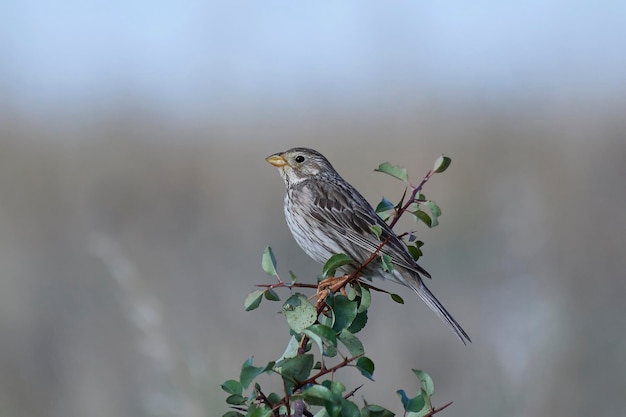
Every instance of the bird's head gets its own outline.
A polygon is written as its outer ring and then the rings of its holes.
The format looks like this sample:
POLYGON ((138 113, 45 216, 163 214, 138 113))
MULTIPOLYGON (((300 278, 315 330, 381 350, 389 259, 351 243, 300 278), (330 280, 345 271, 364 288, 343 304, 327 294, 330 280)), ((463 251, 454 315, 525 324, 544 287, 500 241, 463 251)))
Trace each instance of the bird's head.
POLYGON ((318 152, 308 148, 293 148, 286 151, 274 154, 266 158, 268 162, 278 168, 281 175, 287 186, 295 184, 307 179, 315 177, 322 177, 329 174, 334 174, 335 170, 325 157, 318 152))

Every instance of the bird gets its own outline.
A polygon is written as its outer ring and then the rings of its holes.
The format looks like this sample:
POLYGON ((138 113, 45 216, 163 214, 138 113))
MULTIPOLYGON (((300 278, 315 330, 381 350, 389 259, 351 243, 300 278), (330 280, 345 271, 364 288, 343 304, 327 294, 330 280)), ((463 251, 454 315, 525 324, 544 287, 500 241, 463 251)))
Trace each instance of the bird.
POLYGON ((422 277, 431 278, 430 274, 415 262, 404 243, 356 189, 341 177, 328 160, 320 153, 310 148, 297 147, 267 156, 266 161, 277 167, 286 187, 284 211, 287 224, 295 240, 304 252, 315 261, 324 264, 332 255, 342 253, 348 255, 355 263, 342 266, 338 271, 345 274, 351 274, 376 251, 382 242, 387 241, 378 253, 390 256, 393 264, 393 271, 384 271, 379 257, 360 271, 361 276, 369 280, 380 278, 394 282, 410 288, 449 326, 464 344, 471 342, 470 337, 427 287, 422 277), (373 224, 379 226, 382 232, 377 237, 372 228, 373 224))

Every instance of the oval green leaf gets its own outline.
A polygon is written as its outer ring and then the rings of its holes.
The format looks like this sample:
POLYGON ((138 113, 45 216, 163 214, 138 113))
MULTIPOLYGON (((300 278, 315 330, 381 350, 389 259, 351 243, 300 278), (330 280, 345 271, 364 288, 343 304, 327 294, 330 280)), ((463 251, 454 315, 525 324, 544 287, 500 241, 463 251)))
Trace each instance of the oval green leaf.
POLYGON ((381 257, 381 261, 383 269, 386 272, 393 272, 394 268, 393 263, 391 256, 387 255, 388 254, 383 254, 381 257))
POLYGON ((338 339, 345 345, 349 352, 352 357, 357 356, 363 354, 365 351, 362 342, 348 330, 344 329, 338 336, 338 339))
POLYGON ((361 286, 361 297, 359 305, 357 311, 359 313, 364 313, 370 307, 371 303, 371 293, 369 289, 365 286, 361 286))
POLYGON ((412 245, 407 245, 407 248, 409 252, 415 261, 417 261, 423 254, 421 250, 417 247, 412 245))
POLYGON ((405 408, 406 411, 413 413, 418 413, 423 410, 427 406, 426 401, 422 395, 421 393, 414 397, 410 399, 409 399, 407 404, 405 408))
POLYGON ((356 366, 359 370, 363 376, 373 381, 373 375, 375 368, 373 361, 367 357, 363 356, 358 359, 356 363, 356 366))
POLYGON ((277 274, 276 267, 276 261, 272 250, 270 246, 265 248, 262 257, 262 268, 265 273, 271 276, 275 276, 277 274))
POLYGON ((432 396, 434 393, 434 383, 430 375, 425 372, 421 370, 411 369, 414 373, 419 379, 421 383, 422 387, 426 392, 428 396, 432 396))
POLYGON ((260 304, 262 300, 265 291, 263 290, 256 290, 247 295, 247 296, 244 302, 244 305, 245 311, 250 311, 256 309, 260 304))
POLYGON ((306 401, 311 405, 323 406, 327 402, 332 402, 334 399, 334 395, 329 388, 322 385, 313 385, 308 388, 302 392, 302 398, 306 401))
POLYGON ((304 381, 307 379, 314 364, 314 355, 310 354, 306 354, 302 355, 299 355, 293 358, 286 359, 277 364, 280 373, 286 381, 293 382, 299 382, 304 381))
POLYGON ((334 331, 338 333, 350 326, 357 314, 357 301, 351 301, 346 297, 342 295, 337 295, 332 298, 332 302, 329 298, 327 300, 334 314, 334 323, 332 327, 334 331))
POLYGON ((418 210, 411 213, 416 217, 417 220, 421 221, 426 224, 429 228, 431 227, 433 222, 429 215, 425 212, 421 210, 418 210))
POLYGON ((448 157, 442 154, 435 162, 433 169, 433 171, 437 173, 441 173, 443 172, 450 166, 451 162, 451 158, 448 157))
POLYGON ((222 415, 222 417, 245 417, 244 415, 238 412, 234 411, 229 411, 222 415))
POLYGON ((244 397, 241 395, 237 394, 233 394, 226 398, 226 403, 233 405, 238 405, 245 404, 247 400, 248 399, 244 397))
POLYGON ((442 213, 440 208, 435 202, 431 200, 428 200, 423 203, 431 212, 432 220, 431 227, 436 227, 438 224, 438 219, 441 215, 442 213))
POLYGON ((361 414, 357 405, 351 401, 342 398, 341 403, 341 417, 361 417, 361 414))
POLYGON ((397 294, 390 294, 392 300, 399 304, 404 304, 404 300, 397 294))
POLYGON ((372 231, 372 232, 379 240, 382 233, 382 229, 381 226, 377 225, 371 225, 370 227, 370 231, 372 231))
POLYGON ((395 209, 395 207, 389 200, 384 197, 383 196, 381 200, 378 204, 375 209, 376 213, 380 213, 391 210, 395 209))
POLYGON ((368 319, 367 310, 365 311, 357 314, 355 318, 347 329, 349 331, 353 334, 357 333, 364 328, 367 323, 368 319))
POLYGON ((252 365, 252 358, 249 358, 242 366, 240 377, 240 381, 243 388, 247 389, 251 382, 259 375, 265 371, 267 367, 256 367, 252 365))
POLYGON ((222 384, 221 387, 223 390, 230 394, 236 394, 241 395, 242 393, 242 386, 240 382, 236 380, 228 380, 222 384))
POLYGON ((331 256, 325 264, 322 270, 323 277, 330 277, 334 276, 336 270, 342 266, 347 265, 353 263, 353 260, 348 256, 344 254, 336 254, 331 256))
POLYGON ((280 297, 278 295, 273 289, 267 289, 264 293, 265 298, 270 301, 280 301, 280 297))
POLYGON ((400 166, 396 166, 392 165, 388 162, 381 163, 374 171, 386 173, 387 174, 403 181, 408 181, 408 174, 406 168, 400 166))
POLYGON ((317 318, 317 311, 314 306, 310 303, 305 295, 297 293, 288 298, 283 305, 282 311, 285 315, 290 328, 297 333, 301 333, 306 328, 314 324, 317 318))
POLYGON ((395 415, 394 413, 378 405, 372 404, 368 404, 361 409, 361 417, 394 417, 395 415))
POLYGON ((337 340, 336 335, 332 328, 321 324, 315 324, 305 329, 305 334, 314 334, 318 336, 322 339, 328 344, 335 346, 337 345, 337 340))

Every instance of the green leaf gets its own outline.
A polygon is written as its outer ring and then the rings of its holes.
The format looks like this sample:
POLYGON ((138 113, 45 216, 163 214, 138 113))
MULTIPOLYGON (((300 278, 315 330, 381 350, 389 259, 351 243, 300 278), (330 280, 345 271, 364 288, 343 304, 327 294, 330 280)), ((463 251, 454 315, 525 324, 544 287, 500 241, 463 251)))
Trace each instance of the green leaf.
POLYGON ((378 204, 375 209, 376 213, 382 213, 386 211, 393 210, 395 209, 395 206, 388 200, 384 197, 383 196, 381 200, 378 204))
POLYGON ((326 409, 322 408, 319 412, 314 415, 314 417, 330 417, 326 410, 326 409))
POLYGON ((334 276, 336 269, 340 268, 340 267, 345 265, 352 264, 353 260, 348 256, 344 254, 336 254, 331 256, 328 260, 323 267, 322 271, 323 277, 330 277, 334 276))
POLYGON ((308 337, 312 334, 318 336, 328 344, 335 346, 337 346, 337 340, 336 335, 332 328, 321 324, 314 324, 303 331, 308 337))
POLYGON ((384 271, 387 272, 393 272, 394 268, 391 256, 382 253, 381 258, 382 266, 384 271))
POLYGON ((409 252, 415 261, 417 261, 423 254, 421 250, 421 249, 416 246, 411 245, 407 245, 407 248, 409 252))
POLYGON ((245 417, 244 415, 238 412, 234 411, 229 411, 222 415, 224 416, 221 417, 245 417))
POLYGON ((328 297, 327 302, 334 314, 334 323, 332 327, 335 332, 338 333, 350 326, 357 314, 357 301, 351 301, 346 297, 342 295, 336 295, 333 297, 328 297))
POLYGON ((247 296, 244 302, 244 305, 245 311, 250 311, 256 309, 260 304, 262 300, 264 294, 264 290, 256 290, 247 295, 247 296))
POLYGON ((334 331, 330 327, 319 324, 315 324, 301 332, 306 335, 313 341, 317 344, 317 346, 322 354, 328 349, 324 349, 324 345, 328 346, 333 347, 337 346, 337 337, 334 331))
POLYGON ((352 357, 357 356, 363 354, 365 351, 362 342, 355 336, 350 332, 344 328, 338 336, 338 339, 345 345, 349 352, 352 357))
POLYGON ((372 225, 371 224, 370 229, 379 240, 381 235, 382 234, 382 230, 381 226, 377 225, 372 225))
MULTIPOLYGON (((335 316, 334 312, 331 307, 331 309, 326 311, 318 317, 318 320, 320 324, 333 328, 335 321, 335 316)), ((327 301, 330 301, 331 297, 330 298, 329 296, 327 301)))
POLYGON ((409 399, 404 390, 401 389, 396 391, 397 394, 400 398, 404 409, 406 412, 406 408, 409 401, 409 399))
POLYGON ((357 297, 357 291, 354 286, 355 285, 349 285, 344 288, 345 289, 347 298, 351 301, 354 301, 357 297))
POLYGON ((421 394, 421 393, 415 397, 409 399, 405 407, 405 411, 416 413, 422 411, 426 406, 426 402, 424 398, 421 394))
POLYGON ((278 360, 279 361, 284 360, 282 359, 293 357, 297 355, 299 346, 299 340, 294 336, 292 336, 285 350, 282 355, 278 360))
POLYGON ((335 417, 341 417, 341 405, 339 401, 337 402, 327 402, 325 405, 325 409, 330 416, 335 417))
POLYGON ((425 212, 421 210, 418 210, 411 213, 417 218, 417 220, 421 221, 426 224, 429 228, 432 226, 432 221, 429 215, 425 212))
POLYGON ((270 246, 265 248, 262 257, 262 268, 265 273, 271 276, 275 276, 277 274, 276 267, 276 261, 272 250, 270 246))
POLYGON ((387 174, 403 181, 408 181, 408 176, 406 168, 392 165, 389 162, 385 162, 381 164, 374 171, 386 173, 387 174))
POLYGON ((424 389, 428 396, 432 396, 434 393, 434 383, 431 377, 425 372, 421 370, 411 369, 414 373, 419 379, 421 383, 423 389, 424 389))
POLYGON ((247 402, 247 398, 242 396, 243 395, 236 394, 232 394, 226 399, 226 403, 233 405, 241 405, 246 403, 247 402))
POLYGON ((436 227, 438 224, 438 217, 440 217, 442 213, 440 208, 435 202, 431 200, 428 200, 423 203, 431 212, 432 216, 432 223, 430 227, 436 227))
POLYGON ((380 220, 386 221, 391 217, 391 213, 389 212, 383 212, 381 213, 377 213, 377 215, 382 219, 380 220))
POLYGON ((373 381, 373 375, 375 368, 373 361, 367 357, 363 356, 357 359, 356 366, 358 368, 362 375, 369 379, 373 381))
POLYGON ((307 335, 311 341, 315 342, 317 344, 320 351, 323 355, 324 350, 324 346, 323 343, 322 338, 315 334, 310 332, 306 329, 303 329, 303 334, 307 335))
POLYGON ((283 305, 282 310, 286 317, 290 328, 297 333, 301 333, 302 330, 314 324, 317 318, 317 309, 310 303, 305 295, 297 293, 288 298, 283 305))
POLYGON ((399 304, 404 304, 404 300, 397 294, 391 294, 391 296, 392 300, 399 304))
POLYGON ((267 289, 264 293, 265 298, 270 301, 280 301, 280 297, 278 295, 273 289, 267 289))
POLYGON ((280 373, 286 381, 293 382, 301 382, 307 380, 314 363, 314 355, 310 354, 303 354, 295 357, 286 359, 276 364, 276 368, 278 368, 280 373))
POLYGON ((369 289, 365 286, 361 286, 361 297, 357 311, 358 313, 362 313, 367 311, 371 304, 371 293, 369 289))
POLYGON ((337 397, 341 396, 346 389, 345 385, 337 381, 325 380, 321 385, 325 386, 331 390, 333 394, 337 397))
POLYGON ((335 396, 331 390, 325 386, 321 385, 312 385, 302 392, 302 397, 307 403, 311 405, 324 406, 326 402, 331 402, 335 400, 335 396))
POLYGON ((327 345, 323 353, 324 356, 331 358, 337 356, 338 352, 337 347, 332 345, 327 345))
POLYGON ((242 393, 242 386, 240 382, 236 380, 228 380, 222 384, 221 387, 224 391, 230 394, 236 394, 241 395, 242 393))
POLYGON ((423 404, 420 410, 416 412, 408 412, 406 417, 425 417, 431 415, 432 408, 431 399, 423 389, 421 389, 420 394, 416 397, 411 400, 416 402, 410 405, 411 408, 419 408, 423 400, 423 404))
POLYGON ((267 396, 268 400, 271 404, 275 404, 279 402, 281 399, 281 397, 276 393, 272 392, 267 396))
POLYGON ((265 405, 261 405, 253 411, 250 415, 250 417, 270 417, 273 413, 271 409, 265 405))
POLYGON ((394 413, 378 405, 371 404, 367 404, 366 406, 361 409, 361 417, 394 417, 395 415, 394 413))
POLYGON ((247 389, 251 382, 258 376, 264 372, 271 369, 274 363, 272 362, 265 367, 254 367, 252 364, 252 358, 249 358, 242 366, 240 377, 240 381, 243 388, 247 389))
POLYGON ((437 173, 441 173, 445 171, 449 166, 451 163, 451 158, 447 157, 446 156, 442 154, 435 162, 434 166, 433 171, 437 173))
POLYGON ((289 272, 291 279, 291 284, 292 284, 296 283, 297 279, 296 275, 290 270, 289 272))
POLYGON ((365 311, 357 314, 355 318, 347 329, 349 331, 354 334, 357 333, 364 328, 368 320, 367 310, 365 311))
POLYGON ((361 417, 361 414, 356 404, 346 399, 342 399, 341 404, 341 411, 340 416, 343 417, 361 417))

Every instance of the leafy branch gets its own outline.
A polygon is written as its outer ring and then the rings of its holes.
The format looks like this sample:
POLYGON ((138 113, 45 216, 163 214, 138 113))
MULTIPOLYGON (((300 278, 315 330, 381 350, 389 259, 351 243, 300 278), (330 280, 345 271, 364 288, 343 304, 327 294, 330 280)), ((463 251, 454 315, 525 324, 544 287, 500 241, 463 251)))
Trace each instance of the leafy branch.
MULTIPOLYGON (((382 406, 367 403, 363 398, 364 405, 360 408, 351 399, 362 385, 350 390, 334 377, 344 368, 355 368, 365 377, 373 381, 375 366, 373 361, 365 355, 365 348, 356 335, 367 323, 372 290, 389 294, 395 302, 404 303, 401 297, 376 287, 361 279, 361 272, 373 261, 380 260, 382 269, 393 271, 392 259, 381 251, 391 237, 381 238, 382 232, 380 225, 372 225, 371 230, 381 242, 371 255, 350 274, 335 277, 335 272, 344 266, 355 262, 344 254, 333 255, 322 268, 323 278, 316 284, 299 283, 294 273, 290 272, 291 282, 282 281, 277 271, 277 263, 271 247, 267 247, 263 253, 261 265, 265 273, 276 278, 275 283, 257 285, 258 289, 249 294, 244 301, 244 309, 248 312, 259 307, 263 299, 280 302, 280 297, 275 290, 286 288, 292 293, 283 303, 281 311, 287 321, 291 337, 284 352, 278 359, 263 366, 254 366, 252 357, 243 363, 238 381, 233 379, 222 383, 222 389, 229 394, 226 401, 232 408, 222 417, 390 417, 396 415, 382 406), (244 395, 256 378, 264 373, 281 376, 283 393, 267 393, 255 382, 249 395, 244 395), (315 294, 309 297, 294 289, 316 289, 315 294)), ((393 228, 407 211, 419 222, 435 228, 442 212, 437 205, 422 194, 423 187, 434 174, 442 172, 450 165, 450 158, 442 155, 417 186, 410 185, 406 168, 383 163, 375 171, 383 172, 405 182, 406 186, 400 201, 395 205, 383 197, 376 209, 377 214, 393 228)), ((431 399, 434 392, 434 383, 425 371, 413 370, 420 383, 420 392, 411 398, 402 390, 397 391, 406 417, 425 417, 437 414, 451 404, 438 408, 432 406, 431 399)), ((423 242, 415 240, 415 230, 398 235, 407 239, 406 246, 416 261, 422 254, 423 242)))

